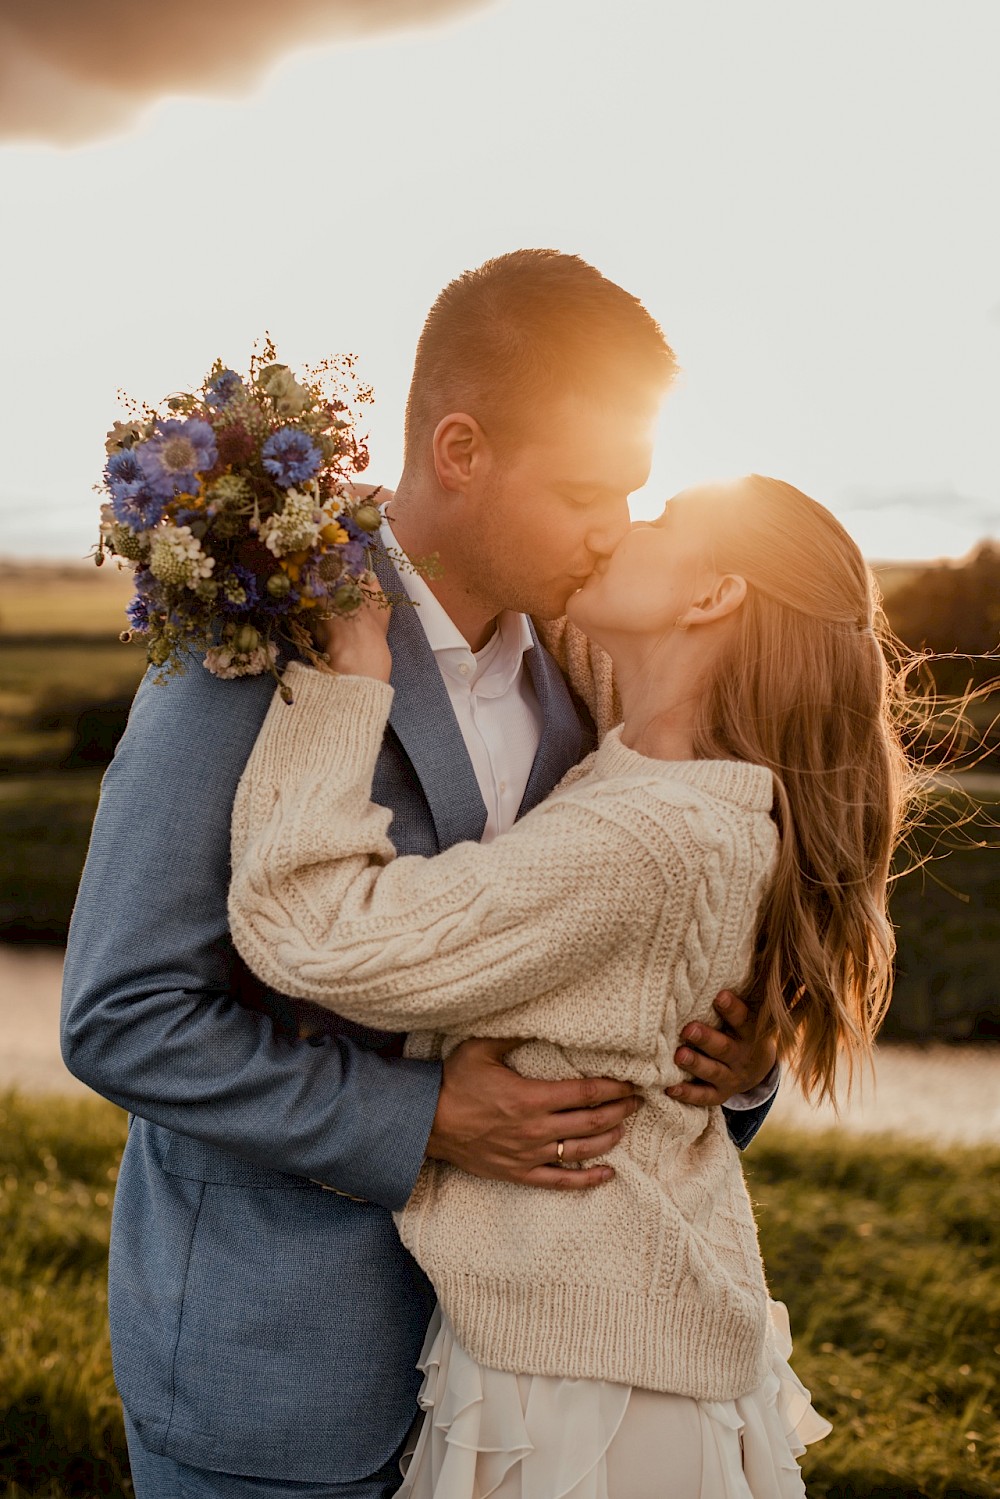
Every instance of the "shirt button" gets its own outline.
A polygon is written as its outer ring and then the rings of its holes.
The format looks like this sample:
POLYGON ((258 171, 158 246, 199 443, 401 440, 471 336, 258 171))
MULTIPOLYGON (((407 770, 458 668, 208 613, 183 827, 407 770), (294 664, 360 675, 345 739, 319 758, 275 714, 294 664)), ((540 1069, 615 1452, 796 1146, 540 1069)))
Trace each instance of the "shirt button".
POLYGON ((499 789, 502 793, 506 791, 507 787, 507 783, 501 780, 499 789))
POLYGON ((460 674, 464 676, 468 676, 470 669, 466 663, 462 663, 459 668, 460 674))

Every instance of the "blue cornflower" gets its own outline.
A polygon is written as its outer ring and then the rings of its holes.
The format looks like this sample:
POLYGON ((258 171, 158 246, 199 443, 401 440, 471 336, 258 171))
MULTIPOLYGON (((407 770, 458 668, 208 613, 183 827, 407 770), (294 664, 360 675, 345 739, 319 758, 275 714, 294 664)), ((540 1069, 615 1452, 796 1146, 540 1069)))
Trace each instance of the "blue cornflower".
POLYGON ((112 509, 116 520, 136 532, 146 531, 157 525, 163 514, 165 501, 155 494, 143 480, 127 483, 119 481, 113 490, 112 509))
POLYGON ((260 600, 260 592, 258 578, 253 571, 235 562, 229 569, 237 587, 233 590, 228 577, 223 582, 223 586, 219 596, 219 604, 225 613, 245 613, 258 607, 260 600), (242 602, 235 602, 231 594, 241 589, 245 597, 242 602))
POLYGON ((136 451, 143 475, 151 490, 160 498, 168 500, 178 493, 195 492, 198 474, 212 468, 217 458, 216 436, 211 426, 201 418, 191 418, 185 421, 175 420, 161 420, 156 435, 142 444, 136 451))
POLYGON ((105 466, 105 479, 112 496, 112 507, 116 520, 136 531, 144 531, 156 525, 162 516, 163 504, 152 492, 146 483, 135 449, 126 449, 112 455, 105 466))
POLYGON ((308 435, 300 429, 288 426, 280 429, 269 437, 262 448, 263 467, 279 486, 287 488, 300 484, 312 478, 321 466, 322 456, 320 450, 308 435))
POLYGON ((134 630, 145 632, 149 629, 151 624, 148 599, 135 595, 128 603, 125 611, 130 625, 134 630))
POLYGON ((135 594, 126 607, 126 614, 133 628, 137 630, 144 631, 149 628, 151 621, 151 610, 159 604, 158 584, 147 566, 140 566, 135 569, 134 578, 135 594))
POLYGON ((105 467, 105 479, 112 495, 116 497, 130 486, 142 481, 144 476, 134 449, 124 449, 112 454, 105 467))
POLYGON ((238 394, 243 391, 244 387, 242 379, 239 374, 229 369, 225 369, 218 375, 214 377, 207 387, 206 398, 207 404, 216 410, 225 406, 238 394))

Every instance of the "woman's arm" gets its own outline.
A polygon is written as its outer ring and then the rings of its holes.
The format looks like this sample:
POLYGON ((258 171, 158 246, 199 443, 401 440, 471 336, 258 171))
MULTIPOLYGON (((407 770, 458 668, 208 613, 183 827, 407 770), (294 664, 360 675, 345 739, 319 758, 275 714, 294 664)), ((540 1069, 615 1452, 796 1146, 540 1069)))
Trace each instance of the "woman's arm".
MULTIPOLYGON (((286 674, 296 700, 291 708, 275 699, 241 782, 234 807, 230 923, 235 943, 254 971, 284 992, 313 1000, 351 1018, 397 1029, 458 1027, 535 1002, 564 1044, 654 1048, 669 998, 615 993, 600 1017, 599 1038, 572 1007, 558 1013, 544 1000, 549 992, 609 961, 624 942, 637 943, 660 921, 662 902, 638 894, 663 886, 659 860, 616 818, 613 805, 600 813, 582 797, 561 797, 543 805, 490 845, 463 843, 433 858, 396 857, 386 832, 391 814, 369 802, 372 774, 391 704, 391 687, 361 676, 332 676, 296 665, 286 674)), ((685 902, 682 878, 670 901, 685 902)), ((532 1036, 544 1035, 533 1020, 532 1036)))

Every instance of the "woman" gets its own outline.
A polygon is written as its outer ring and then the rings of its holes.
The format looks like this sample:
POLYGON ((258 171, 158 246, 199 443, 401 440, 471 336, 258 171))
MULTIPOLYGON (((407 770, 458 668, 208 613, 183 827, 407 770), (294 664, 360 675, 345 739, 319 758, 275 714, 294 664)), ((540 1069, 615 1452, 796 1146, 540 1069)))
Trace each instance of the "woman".
POLYGON ((909 782, 894 725, 875 583, 858 550, 829 512, 788 485, 757 477, 679 495, 654 525, 638 525, 569 603, 570 621, 611 657, 624 720, 544 804, 490 845, 462 844, 433 859, 394 858, 386 811, 369 803, 371 777, 391 702, 385 611, 326 626, 330 671, 291 667, 295 711, 275 703, 245 772, 234 810, 231 927, 242 956, 271 985, 374 1025, 410 1031, 410 1055, 442 1055, 468 1035, 523 1036, 511 1064, 536 1077, 596 1074, 632 1080, 644 1101, 611 1156, 614 1180, 589 1194, 539 1194, 428 1162, 398 1224, 402 1239, 431 1277, 441 1304, 423 1353, 425 1422, 403 1493, 449 1499, 627 1499, 802 1495, 796 1456, 826 1430, 785 1361, 791 1345, 768 1299, 749 1200, 720 1111, 686 1108, 664 1091, 681 1079, 671 1055, 679 1026, 712 1018, 712 998, 725 987, 755 994, 806 1091, 831 1094, 838 1052, 867 1056, 886 1000, 893 941, 885 907, 888 870, 909 782))

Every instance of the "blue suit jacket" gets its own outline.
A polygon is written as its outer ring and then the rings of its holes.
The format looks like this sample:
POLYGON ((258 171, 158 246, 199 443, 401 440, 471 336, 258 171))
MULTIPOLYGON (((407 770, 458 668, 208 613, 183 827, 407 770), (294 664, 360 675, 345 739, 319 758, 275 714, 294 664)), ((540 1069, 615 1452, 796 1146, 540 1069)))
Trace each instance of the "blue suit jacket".
MULTIPOLYGON (((300 1482, 347 1482, 375 1471, 398 1447, 415 1413, 416 1363, 434 1299, 429 1283, 397 1238, 389 1211, 405 1204, 419 1171, 439 1096, 440 1066, 401 1057, 401 1038, 346 1022, 324 1010, 268 991, 249 974, 234 951, 227 929, 230 816, 236 787, 273 694, 270 676, 223 683, 196 665, 163 686, 144 681, 104 786, 69 936, 63 998, 62 1053, 71 1072, 133 1115, 116 1191, 110 1255, 109 1308, 115 1378, 125 1405, 149 1449, 191 1465, 300 1482)), ((413 609, 397 608, 390 626, 395 699, 374 783, 374 798, 394 812, 391 835, 400 852, 428 855, 483 832, 486 810, 438 669, 413 609)), ((520 812, 538 804, 593 744, 593 731, 551 659, 538 643, 526 656, 545 724, 520 812)), ((748 1143, 767 1106, 729 1118, 738 1145, 748 1143)), ((383 561, 383 581, 398 592, 401 585, 383 561)))

